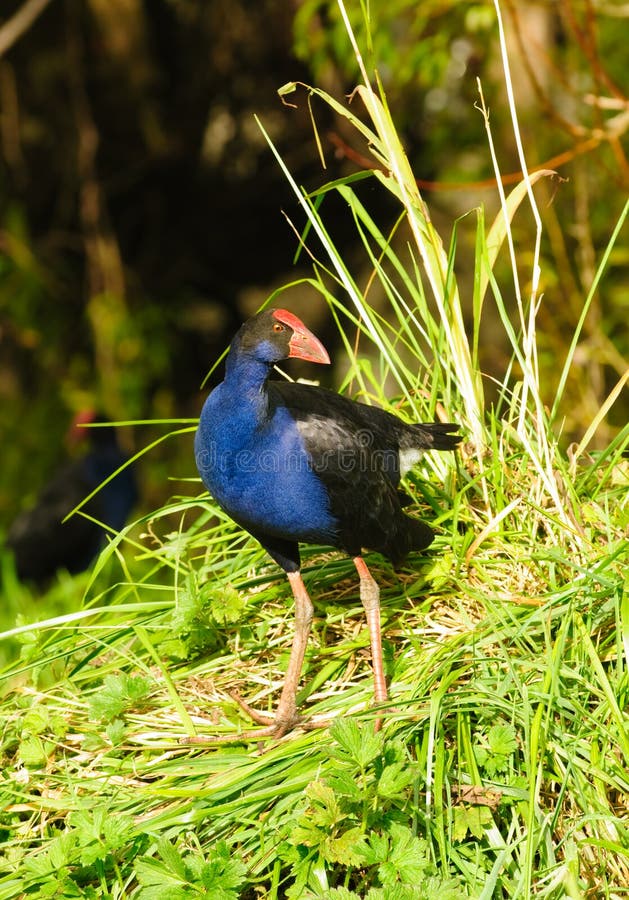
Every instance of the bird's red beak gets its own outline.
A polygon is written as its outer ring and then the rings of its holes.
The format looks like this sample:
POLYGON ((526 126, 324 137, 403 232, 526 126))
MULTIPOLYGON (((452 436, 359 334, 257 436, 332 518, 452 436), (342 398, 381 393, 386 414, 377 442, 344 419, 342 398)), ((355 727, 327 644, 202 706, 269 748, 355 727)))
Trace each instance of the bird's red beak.
POLYGON ((289 358, 296 358, 315 363, 330 364, 330 358, 324 346, 318 339, 301 321, 298 317, 286 310, 275 310, 273 316, 280 322, 288 326, 294 332, 289 342, 289 358))
POLYGON ((94 424, 97 418, 95 410, 89 409, 80 412, 75 415, 66 436, 66 443, 69 448, 73 448, 83 443, 90 435, 90 430, 82 426, 94 424))

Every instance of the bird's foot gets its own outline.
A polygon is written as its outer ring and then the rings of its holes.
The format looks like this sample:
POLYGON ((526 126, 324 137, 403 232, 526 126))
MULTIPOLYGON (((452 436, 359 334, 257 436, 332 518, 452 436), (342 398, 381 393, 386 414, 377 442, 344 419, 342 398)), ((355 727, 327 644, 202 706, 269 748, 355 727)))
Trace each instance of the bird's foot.
POLYGON ((210 735, 197 735, 183 738, 180 743, 193 744, 208 744, 231 743, 281 738, 296 727, 308 731, 329 726, 329 720, 305 720, 299 716, 294 708, 281 709, 281 702, 274 716, 262 713, 250 706, 240 695, 237 691, 230 691, 229 695, 247 715, 250 719, 261 727, 250 729, 232 734, 210 735))
POLYGON ((301 723, 301 718, 297 713, 295 707, 284 709, 281 708, 281 702, 274 716, 262 713, 250 706, 248 702, 243 699, 237 691, 230 691, 229 694, 242 710, 256 723, 265 727, 265 733, 268 729, 270 736, 281 737, 296 726, 301 723))
POLYGON ((274 725, 227 734, 207 735, 197 735, 189 736, 180 739, 179 743, 189 745, 204 745, 231 744, 253 741, 262 741, 283 736, 284 730, 278 731, 274 725))
MULTIPOLYGON (((262 713, 250 706, 240 695, 237 691, 229 691, 230 695, 245 713, 255 722, 266 727, 262 733, 268 732, 272 736, 278 738, 283 736, 290 731, 297 727, 305 731, 328 727, 330 723, 329 719, 306 720, 298 714, 294 706, 282 707, 281 700, 274 716, 262 713)), ((258 730, 254 733, 259 735, 262 731, 258 730)))

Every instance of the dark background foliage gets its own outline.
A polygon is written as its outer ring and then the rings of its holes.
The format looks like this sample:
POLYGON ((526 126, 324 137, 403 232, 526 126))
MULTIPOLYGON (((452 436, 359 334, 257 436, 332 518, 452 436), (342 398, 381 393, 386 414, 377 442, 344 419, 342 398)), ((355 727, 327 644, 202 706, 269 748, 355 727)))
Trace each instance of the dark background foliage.
MULTIPOLYGON (((237 326, 279 284, 300 274, 293 266, 297 240, 282 211, 300 228, 297 206, 254 120, 259 115, 299 184, 313 188, 340 173, 361 169, 368 159, 366 148, 348 144, 342 121, 333 121, 321 104, 311 104, 328 166, 323 173, 312 135, 311 110, 303 93, 294 108, 282 105, 276 89, 292 79, 317 84, 342 100, 357 81, 336 3, 221 0, 52 0, 0 59, 0 420, 3 462, 0 474, 0 528, 33 496, 62 452, 64 431, 73 411, 95 403, 115 420, 196 416, 202 400, 201 380, 237 326)), ((530 166, 561 155, 557 165, 568 182, 539 189, 546 211, 542 362, 548 369, 549 395, 595 269, 624 200, 629 179, 623 144, 627 116, 622 81, 627 77, 620 19, 608 11, 596 17, 589 2, 563 0, 556 4, 504 4, 510 28, 514 72, 530 166), (603 191, 609 202, 595 203, 603 191)), ((458 187, 428 197, 447 238, 453 217, 482 203, 495 210, 495 193, 482 120, 476 109, 476 75, 482 77, 497 134, 509 133, 496 51, 493 4, 441 2, 417 3, 372 3, 374 46, 361 31, 359 3, 349 5, 368 60, 375 59, 418 178, 458 187)), ((581 434, 627 363, 627 250, 618 252, 588 322, 578 358, 584 376, 575 380, 566 429, 567 438, 581 434)), ((189 441, 158 454, 144 470, 144 504, 159 503, 169 492, 165 473, 193 474, 189 441)), ((327 337, 320 301, 298 289, 286 299, 327 337)), ((386 220, 396 212, 370 181, 364 188, 371 209, 386 220)), ((328 212, 337 242, 351 252, 341 206, 328 212)), ((140 447, 157 431, 145 427, 125 432, 130 449, 140 447)), ((627 406, 618 406, 602 436, 607 440, 626 416, 627 406)), ((29 4, 13 2, 3 5, 4 23, 29 4)), ((484 356, 490 372, 502 350, 491 345, 484 356)), ((518 170, 515 153, 500 161, 505 173, 518 170)))

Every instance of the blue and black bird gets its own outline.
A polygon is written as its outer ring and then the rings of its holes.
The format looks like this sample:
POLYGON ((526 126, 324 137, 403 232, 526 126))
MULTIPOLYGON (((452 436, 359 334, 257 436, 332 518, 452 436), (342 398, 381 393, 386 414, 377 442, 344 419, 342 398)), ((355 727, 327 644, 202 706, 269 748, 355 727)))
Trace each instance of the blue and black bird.
POLYGON ((387 692, 382 659, 378 586, 361 555, 364 549, 378 551, 399 564, 410 551, 426 549, 435 537, 430 526, 403 512, 412 499, 399 489, 400 477, 428 450, 453 450, 459 442, 458 426, 450 423, 407 424, 382 409, 366 405, 318 387, 269 379, 274 364, 289 357, 322 364, 331 362, 323 345, 291 311, 269 308, 245 322, 233 340, 227 359, 224 381, 211 392, 204 405, 195 439, 196 463, 203 482, 222 509, 257 540, 287 574, 295 600, 295 633, 283 688, 274 719, 258 713, 239 700, 254 720, 267 727, 255 734, 282 735, 297 722, 296 694, 314 609, 300 573, 299 543, 325 544, 351 555, 360 579, 360 595, 369 627, 376 703, 386 702, 387 692))
POLYGON ((18 578, 42 585, 59 570, 64 569, 74 574, 86 570, 95 558, 105 541, 105 528, 118 531, 124 526, 138 497, 135 474, 131 468, 126 468, 104 486, 82 507, 80 512, 63 521, 72 511, 127 461, 128 457, 119 444, 115 427, 91 410, 76 416, 69 432, 69 443, 86 445, 82 453, 64 464, 45 485, 34 505, 20 513, 9 528, 6 544, 13 554, 18 578), (82 427, 98 420, 98 427, 82 427))

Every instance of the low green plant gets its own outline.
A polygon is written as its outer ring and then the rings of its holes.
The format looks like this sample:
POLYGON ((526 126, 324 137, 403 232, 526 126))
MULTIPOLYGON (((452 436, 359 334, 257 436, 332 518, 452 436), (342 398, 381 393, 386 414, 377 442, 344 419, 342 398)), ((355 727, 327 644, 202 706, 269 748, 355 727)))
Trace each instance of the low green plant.
POLYGON ((240 894, 238 889, 245 884, 246 867, 240 860, 234 859, 227 844, 221 840, 215 845, 207 856, 198 848, 181 853, 169 841, 162 840, 157 843, 157 858, 144 856, 136 861, 135 870, 141 887, 137 893, 138 900, 184 900, 189 897, 199 895, 218 900, 236 900, 240 894))
POLYGON ((295 880, 286 893, 287 897, 320 896, 322 888, 327 896, 336 896, 337 885, 342 884, 347 897, 367 896, 373 898, 392 896, 411 898, 419 892, 426 896, 460 897, 461 885, 457 879, 443 879, 439 877, 431 860, 427 842, 417 837, 417 800, 421 785, 421 770, 403 742, 395 740, 386 741, 382 733, 374 731, 373 725, 360 726, 355 720, 337 720, 330 728, 330 735, 335 743, 329 747, 328 754, 334 765, 329 775, 306 786, 304 801, 295 809, 294 820, 288 823, 284 842, 278 852, 280 858, 291 866, 295 880), (312 893, 308 887, 314 882, 320 893, 312 893), (347 890, 348 883, 356 890, 347 890))

